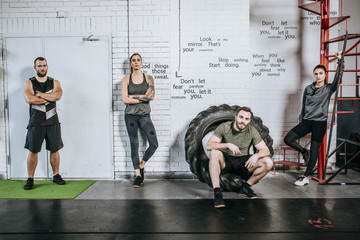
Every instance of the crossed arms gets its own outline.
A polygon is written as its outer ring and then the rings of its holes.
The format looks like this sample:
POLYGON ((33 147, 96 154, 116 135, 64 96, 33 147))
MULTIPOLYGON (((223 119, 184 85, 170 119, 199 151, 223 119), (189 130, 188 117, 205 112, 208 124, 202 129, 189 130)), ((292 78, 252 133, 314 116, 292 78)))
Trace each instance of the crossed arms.
POLYGON ((24 91, 23 95, 26 102, 30 104, 36 105, 43 104, 49 102, 54 102, 60 100, 62 95, 62 90, 59 81, 55 80, 54 81, 54 87, 52 92, 47 93, 43 93, 39 92, 35 93, 33 89, 32 82, 29 80, 27 80, 24 85, 24 91))
POLYGON ((129 78, 128 76, 123 78, 122 83, 122 99, 125 104, 135 104, 143 102, 148 102, 154 99, 155 93, 154 79, 152 76, 148 75, 146 75, 146 79, 148 80, 149 87, 144 95, 129 95, 128 92, 129 78))

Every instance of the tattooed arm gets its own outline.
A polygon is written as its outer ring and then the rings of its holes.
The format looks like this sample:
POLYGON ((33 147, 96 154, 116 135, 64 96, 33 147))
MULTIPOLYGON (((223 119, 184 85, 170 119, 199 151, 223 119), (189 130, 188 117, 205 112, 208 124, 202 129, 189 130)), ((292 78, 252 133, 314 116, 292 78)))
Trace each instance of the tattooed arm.
POLYGON ((149 86, 148 90, 146 92, 144 95, 131 95, 132 98, 137 99, 141 102, 148 102, 154 99, 155 94, 155 90, 154 79, 151 75, 146 75, 146 78, 148 82, 149 86))

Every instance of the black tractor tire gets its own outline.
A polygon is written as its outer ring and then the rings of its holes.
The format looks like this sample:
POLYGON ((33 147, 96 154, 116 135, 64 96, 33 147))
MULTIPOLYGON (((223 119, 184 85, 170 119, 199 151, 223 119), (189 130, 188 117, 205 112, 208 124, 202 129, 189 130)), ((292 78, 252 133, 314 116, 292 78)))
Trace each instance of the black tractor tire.
MULTIPOLYGON (((198 114, 190 123, 185 136, 185 150, 186 160, 190 167, 190 169, 198 178, 201 182, 205 182, 210 186, 212 186, 209 171, 209 159, 204 150, 202 142, 203 138, 210 132, 214 130, 222 123, 234 120, 236 112, 241 107, 236 105, 232 106, 225 104, 218 106, 212 106, 198 114)), ((243 181, 239 175, 226 173, 228 174, 221 174, 220 179, 221 189, 230 191, 237 192, 242 185, 243 181)), ((272 156, 274 152, 272 145, 273 141, 269 134, 269 130, 265 125, 264 127, 262 120, 254 115, 249 125, 255 127, 268 147, 272 156)), ((255 152, 257 149, 253 148, 255 152)))

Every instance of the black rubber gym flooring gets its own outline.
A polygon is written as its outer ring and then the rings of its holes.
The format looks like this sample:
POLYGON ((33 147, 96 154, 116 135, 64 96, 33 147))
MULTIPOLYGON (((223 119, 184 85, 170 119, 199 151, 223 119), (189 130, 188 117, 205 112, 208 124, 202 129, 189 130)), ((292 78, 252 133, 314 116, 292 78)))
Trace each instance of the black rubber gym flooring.
POLYGON ((211 199, 188 200, 10 200, 4 199, 0 201, 0 239, 90 239, 148 239, 152 240, 191 239, 211 240, 216 239, 270 240, 309 239, 339 239, 356 240, 360 239, 360 199, 351 199, 258 199, 254 200, 242 199, 225 200, 226 208, 220 209, 213 208, 211 199))

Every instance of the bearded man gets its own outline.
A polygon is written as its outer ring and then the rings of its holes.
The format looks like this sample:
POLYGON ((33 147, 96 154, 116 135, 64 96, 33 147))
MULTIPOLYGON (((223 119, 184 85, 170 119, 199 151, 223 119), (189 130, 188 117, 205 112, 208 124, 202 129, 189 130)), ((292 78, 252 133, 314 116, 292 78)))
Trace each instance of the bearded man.
POLYGON ((217 208, 225 207, 223 200, 223 196, 220 187, 220 173, 234 173, 239 174, 241 178, 245 181, 238 192, 245 195, 252 200, 258 197, 251 188, 251 187, 266 175, 273 168, 273 160, 269 157, 270 152, 267 146, 256 129, 249 124, 253 115, 252 110, 248 107, 240 107, 236 114, 234 121, 230 121, 220 124, 216 129, 208 141, 206 148, 210 153, 209 170, 213 188, 214 190, 214 207, 217 208), (249 152, 250 145, 254 145, 257 150, 257 153, 250 155, 249 152))
POLYGON ((53 172, 53 182, 59 185, 63 185, 66 183, 59 174, 59 166, 60 160, 59 151, 63 146, 61 135, 60 123, 58 117, 56 109, 56 101, 60 100, 62 95, 62 90, 59 81, 47 76, 48 67, 46 59, 42 57, 39 57, 34 60, 34 68, 36 72, 36 76, 27 80, 24 85, 24 93, 23 93, 25 100, 30 106, 30 117, 27 129, 28 129, 25 144, 25 148, 29 150, 27 161, 28 178, 24 187, 25 190, 29 190, 34 188, 34 175, 38 160, 38 154, 41 150, 42 144, 45 138, 46 144, 46 149, 50 151, 50 162, 53 172))

